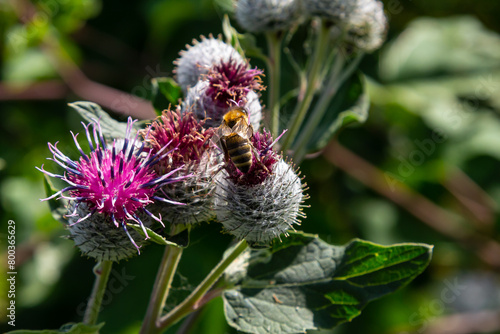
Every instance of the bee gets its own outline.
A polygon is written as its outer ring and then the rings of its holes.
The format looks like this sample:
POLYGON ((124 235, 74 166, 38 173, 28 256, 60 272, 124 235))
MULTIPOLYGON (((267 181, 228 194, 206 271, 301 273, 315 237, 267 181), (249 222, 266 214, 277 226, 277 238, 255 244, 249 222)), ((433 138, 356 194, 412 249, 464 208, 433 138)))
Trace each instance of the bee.
POLYGON ((216 134, 219 139, 220 146, 225 156, 225 160, 227 161, 231 160, 239 171, 245 174, 249 171, 253 164, 254 148, 250 141, 253 136, 253 128, 249 121, 248 112, 243 108, 239 106, 235 106, 230 108, 224 116, 221 124, 216 131, 216 134))

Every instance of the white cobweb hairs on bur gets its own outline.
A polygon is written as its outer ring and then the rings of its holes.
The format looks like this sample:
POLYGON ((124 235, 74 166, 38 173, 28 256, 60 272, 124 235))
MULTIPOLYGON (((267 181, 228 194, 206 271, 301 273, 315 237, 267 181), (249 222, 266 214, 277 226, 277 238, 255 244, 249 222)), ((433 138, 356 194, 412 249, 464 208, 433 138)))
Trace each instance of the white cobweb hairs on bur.
POLYGON ((302 0, 303 9, 310 16, 318 16, 337 24, 342 24, 349 16, 354 9, 356 0, 302 0))
MULTIPOLYGON (((128 228, 130 239, 123 228, 115 226, 109 217, 103 214, 95 212, 93 213, 86 203, 81 202, 77 204, 72 200, 68 206, 69 212, 76 215, 67 215, 68 223, 65 228, 70 232, 69 238, 73 240, 75 244, 84 255, 94 258, 98 261, 112 261, 117 262, 121 260, 130 258, 138 254, 138 250, 135 245, 131 242, 130 238, 132 238, 139 248, 148 243, 147 240, 132 228, 128 228), (87 219, 76 222, 81 218, 91 214, 87 219)), ((140 217, 145 226, 149 227, 151 220, 145 215, 140 217)))
POLYGON ((215 207, 217 215, 217 220, 223 224, 225 231, 240 239, 245 239, 250 243, 266 243, 293 228, 293 224, 299 224, 299 219, 304 216, 302 209, 305 196, 303 192, 305 187, 291 165, 281 159, 273 166, 273 172, 260 184, 251 186, 235 184, 227 175, 226 171, 222 171, 216 178, 217 186, 216 192, 215 207))
POLYGON ((180 57, 174 62, 175 66, 174 72, 178 83, 186 94, 188 87, 192 87, 199 81, 201 74, 207 74, 212 66, 223 61, 228 63, 230 59, 238 64, 245 64, 245 59, 230 45, 225 43, 219 38, 215 38, 210 34, 208 38, 201 36, 201 41, 193 40, 193 45, 186 45, 187 50, 180 51, 180 57))
POLYGON ((359 50, 366 52, 372 52, 381 47, 381 46, 385 40, 387 28, 387 19, 384 13, 383 4, 381 1, 375 0, 358 0, 353 1, 356 5, 353 11, 349 17, 346 24, 347 33, 346 37, 346 41, 350 43, 359 50))
POLYGON ((246 30, 252 32, 281 31, 287 30, 289 28, 298 21, 300 14, 300 2, 297 0, 238 0, 235 4, 235 17, 239 24, 246 30))
MULTIPOLYGON (((194 87, 190 88, 182 105, 182 112, 193 112, 199 120, 206 120, 205 127, 218 127, 221 123, 224 115, 230 107, 229 105, 225 107, 220 107, 216 105, 212 98, 206 95, 206 91, 209 86, 209 82, 206 80, 200 80, 194 87)), ((249 115, 249 120, 255 131, 259 130, 262 117, 262 107, 260 103, 259 94, 251 90, 241 102, 240 100, 240 106, 245 108, 249 115)))
POLYGON ((158 202, 151 204, 151 211, 160 213, 162 217, 163 221, 175 224, 181 224, 190 225, 208 221, 215 218, 214 203, 215 184, 213 181, 213 177, 221 167, 217 153, 212 150, 208 150, 203 155, 198 162, 187 163, 182 169, 181 174, 186 175, 191 174, 192 176, 182 181, 166 185, 161 188, 162 195, 171 200, 185 204, 181 205, 158 202))

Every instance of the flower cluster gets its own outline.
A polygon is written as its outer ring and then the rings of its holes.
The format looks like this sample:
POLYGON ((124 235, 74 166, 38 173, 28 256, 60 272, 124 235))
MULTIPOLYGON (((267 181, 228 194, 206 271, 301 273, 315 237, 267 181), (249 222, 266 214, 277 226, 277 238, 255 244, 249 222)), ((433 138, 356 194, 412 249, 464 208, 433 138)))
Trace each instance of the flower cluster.
POLYGON ((218 221, 222 223, 226 231, 251 243, 266 243, 290 229, 298 220, 303 215, 301 209, 304 198, 303 192, 304 186, 292 167, 277 153, 272 148, 275 142, 268 131, 258 132, 262 115, 258 92, 264 89, 261 83, 262 71, 251 67, 248 61, 241 62, 241 57, 235 56, 236 50, 214 38, 210 37, 188 48, 176 62, 176 73, 180 82, 184 80, 179 76, 193 78, 198 76, 198 82, 189 87, 182 87, 188 91, 182 106, 183 113, 193 112, 206 128, 220 127, 225 122, 223 118, 229 110, 235 107, 243 110, 248 117, 229 126, 225 124, 228 132, 211 141, 222 143, 231 135, 238 137, 237 148, 229 149, 223 145, 217 145, 219 150, 219 158, 223 167, 221 171, 215 174, 215 213, 218 221), (243 171, 236 166, 230 157, 242 148, 245 156, 251 155, 248 170, 243 171), (200 71, 200 63, 204 64, 203 74, 200 71), (210 57, 203 59, 203 55, 211 53, 210 57))
POLYGON ((266 32, 285 31, 294 25, 315 17, 320 17, 334 27, 343 31, 344 42, 363 52, 371 52, 379 48, 385 39, 387 22, 383 9, 383 3, 378 0, 291 0, 284 1, 264 0, 253 1, 238 0, 235 3, 235 16, 239 24, 246 30, 253 32, 266 32))

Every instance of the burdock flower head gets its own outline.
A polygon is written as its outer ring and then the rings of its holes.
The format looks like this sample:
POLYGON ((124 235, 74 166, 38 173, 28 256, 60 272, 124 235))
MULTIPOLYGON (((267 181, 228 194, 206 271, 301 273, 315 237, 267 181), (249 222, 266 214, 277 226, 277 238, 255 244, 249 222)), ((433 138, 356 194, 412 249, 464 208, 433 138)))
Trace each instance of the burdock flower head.
POLYGON ((240 63, 232 58, 228 60, 222 60, 214 65, 210 70, 194 87, 189 90, 183 106, 184 111, 192 111, 200 119, 206 120, 205 126, 210 127, 215 127, 219 126, 225 113, 230 106, 236 102, 248 111, 250 122, 255 129, 259 129, 262 116, 262 108, 259 101, 259 96, 256 92, 263 90, 262 81, 260 77, 264 74, 262 70, 250 68, 248 63, 240 63))
POLYGON ((90 153, 85 154, 77 139, 77 135, 72 134, 75 143, 81 155, 78 160, 72 160, 58 149, 56 145, 48 144, 50 150, 53 154, 52 160, 65 169, 64 175, 54 174, 44 170, 43 165, 38 169, 47 175, 63 181, 69 185, 45 200, 57 197, 69 200, 68 226, 70 236, 83 253, 98 260, 118 261, 134 255, 145 242, 136 231, 126 228, 129 223, 139 224, 147 235, 144 225, 150 225, 154 219, 161 223, 161 219, 149 211, 146 206, 161 198, 156 196, 157 189, 164 184, 176 181, 170 177, 176 170, 158 177, 153 167, 161 158, 168 154, 165 147, 156 153, 143 154, 143 148, 138 144, 137 135, 130 140, 133 121, 129 118, 124 141, 107 144, 102 134, 99 123, 93 125, 93 131, 89 130, 91 125, 84 125, 90 153))
POLYGON ((189 87, 193 87, 198 81, 202 74, 207 74, 214 64, 231 61, 237 64, 245 64, 246 62, 240 54, 231 46, 218 39, 213 38, 210 34, 209 38, 201 37, 201 42, 193 40, 193 46, 187 45, 187 51, 180 51, 180 58, 173 62, 176 66, 174 70, 176 74, 177 81, 186 94, 189 87))
POLYGON ((235 15, 238 22, 245 30, 252 32, 281 31, 288 29, 291 26, 297 21, 300 15, 300 4, 298 0, 283 0, 279 1, 273 0, 238 0, 235 5, 235 15))
POLYGON ((387 19, 384 13, 383 7, 383 3, 377 0, 358 0, 353 2, 356 4, 353 12, 349 17, 347 21, 347 34, 345 38, 347 42, 351 44, 358 50, 366 52, 372 52, 379 48, 383 43, 385 39, 387 27, 387 19))
POLYGON ((159 175, 168 175, 175 171, 174 176, 182 177, 191 176, 178 183, 166 183, 157 191, 168 200, 156 203, 152 206, 160 212, 165 220, 174 224, 192 224, 206 221, 212 219, 215 215, 213 208, 213 194, 215 186, 212 180, 214 174, 220 167, 215 153, 210 146, 210 139, 213 133, 213 129, 203 129, 203 122, 198 121, 192 113, 181 114, 180 110, 175 111, 167 110, 146 129, 142 131, 147 148, 155 154, 165 147, 177 149, 156 164, 155 169, 159 175), (185 203, 182 207, 175 203, 185 203))
POLYGON ((347 17, 351 14, 354 9, 355 3, 357 1, 349 0, 302 0, 305 11, 311 16, 318 16, 323 18, 326 20, 336 24, 342 24, 347 17))
POLYGON ((215 206, 217 214, 217 220, 223 224, 225 230, 239 239, 245 239, 251 244, 259 245, 268 243, 273 239, 287 232, 293 225, 300 223, 299 218, 304 216, 302 209, 305 196, 303 192, 305 186, 291 165, 284 161, 282 157, 272 150, 273 142, 270 133, 264 132, 263 134, 255 133, 251 140, 254 149, 251 166, 247 173, 242 173, 231 161, 227 161, 225 168, 216 178, 217 185, 215 206))

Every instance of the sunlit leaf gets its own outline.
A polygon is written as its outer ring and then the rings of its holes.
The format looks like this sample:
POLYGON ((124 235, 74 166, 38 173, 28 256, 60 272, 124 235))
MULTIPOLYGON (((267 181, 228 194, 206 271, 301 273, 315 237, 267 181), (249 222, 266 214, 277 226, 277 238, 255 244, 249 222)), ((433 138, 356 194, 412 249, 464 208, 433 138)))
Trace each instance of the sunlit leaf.
MULTIPOLYGON (((94 122, 98 121, 100 125, 103 135, 109 140, 116 138, 124 138, 126 133, 127 123, 115 120, 107 113, 96 103, 83 101, 75 102, 69 104, 69 106, 76 110, 87 122, 94 122)), ((143 123, 136 122, 134 125, 134 129, 139 130, 143 123)))
POLYGON ((152 102, 155 109, 158 115, 161 115, 161 112, 166 109, 171 105, 177 105, 182 97, 182 89, 176 82, 173 78, 167 77, 161 77, 157 78, 152 78, 152 102))
POLYGON ((307 330, 331 328, 343 322, 351 320, 358 315, 367 303, 395 291, 409 283, 427 267, 431 258, 432 246, 408 243, 384 246, 356 239, 344 246, 332 246, 312 235, 293 233, 281 243, 276 244, 269 250, 254 251, 243 266, 247 273, 230 289, 223 293, 226 317, 230 325, 243 332, 256 333, 303 333, 307 330))

